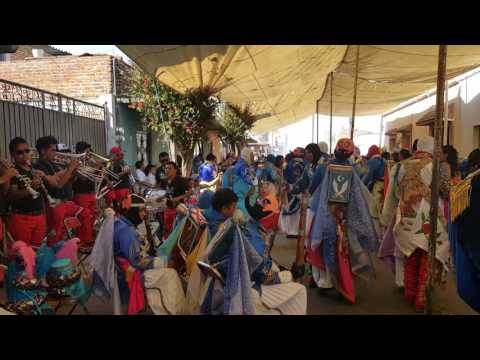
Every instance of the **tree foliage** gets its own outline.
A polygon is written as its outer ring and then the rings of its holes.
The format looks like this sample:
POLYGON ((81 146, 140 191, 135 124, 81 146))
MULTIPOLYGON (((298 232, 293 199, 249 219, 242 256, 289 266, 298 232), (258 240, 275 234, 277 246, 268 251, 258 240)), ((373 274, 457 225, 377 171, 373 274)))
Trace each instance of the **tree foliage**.
POLYGON ((220 137, 223 142, 231 145, 236 144, 241 144, 246 142, 248 138, 248 132, 253 126, 255 119, 248 106, 242 107, 232 104, 225 104, 218 113, 220 123, 222 127, 220 131, 220 137))
MULTIPOLYGON (((211 92, 207 89, 190 91, 185 94, 180 94, 139 69, 135 68, 132 74, 131 89, 131 96, 136 100, 129 106, 140 112, 147 120, 148 128, 168 137, 175 145, 185 163, 189 164, 193 154, 195 146, 203 140, 215 122, 215 111, 219 100, 211 96, 211 92)), ((188 168, 183 171, 188 173, 188 168)))

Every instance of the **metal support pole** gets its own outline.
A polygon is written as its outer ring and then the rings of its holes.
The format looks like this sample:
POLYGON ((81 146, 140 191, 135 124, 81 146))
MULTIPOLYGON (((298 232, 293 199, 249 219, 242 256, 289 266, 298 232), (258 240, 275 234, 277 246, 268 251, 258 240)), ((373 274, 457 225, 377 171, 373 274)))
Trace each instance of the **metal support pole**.
POLYGON ((357 45, 356 59, 355 74, 354 88, 353 101, 352 115, 351 124, 351 132, 350 137, 352 141, 354 136, 355 118, 356 103, 357 93, 358 74, 359 66, 359 57, 360 45, 357 45))
POLYGON ((384 125, 384 118, 382 113, 380 121, 380 128, 379 143, 379 147, 382 148, 383 137, 384 125))
POLYGON ((434 278, 437 232, 437 225, 439 206, 438 202, 439 198, 439 172, 440 158, 442 150, 442 141, 444 109, 445 79, 446 69, 447 45, 439 45, 439 51, 438 62, 437 85, 436 108, 436 115, 434 131, 434 148, 432 172, 431 191, 430 226, 428 264, 428 272, 426 288, 426 299, 425 314, 432 314, 432 297, 434 282, 434 278))
POLYGON ((320 99, 318 99, 316 103, 316 108, 317 124, 317 131, 316 142, 318 145, 319 139, 319 103, 320 99))
POLYGON ((312 118, 312 142, 311 140, 312 144, 314 141, 314 137, 315 129, 314 131, 315 120, 315 116, 313 113, 312 118))
POLYGON ((330 154, 333 153, 331 149, 332 149, 332 139, 333 119, 333 72, 331 72, 330 75, 330 124, 329 143, 329 152, 330 154))

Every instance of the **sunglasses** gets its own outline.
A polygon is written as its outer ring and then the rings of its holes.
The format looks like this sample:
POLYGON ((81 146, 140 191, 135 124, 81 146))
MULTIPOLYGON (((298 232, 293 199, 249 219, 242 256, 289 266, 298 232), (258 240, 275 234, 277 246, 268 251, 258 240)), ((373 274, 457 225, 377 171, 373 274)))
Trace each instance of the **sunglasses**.
POLYGON ((23 150, 18 150, 16 151, 16 155, 30 154, 28 153, 30 153, 30 149, 27 149, 23 150))

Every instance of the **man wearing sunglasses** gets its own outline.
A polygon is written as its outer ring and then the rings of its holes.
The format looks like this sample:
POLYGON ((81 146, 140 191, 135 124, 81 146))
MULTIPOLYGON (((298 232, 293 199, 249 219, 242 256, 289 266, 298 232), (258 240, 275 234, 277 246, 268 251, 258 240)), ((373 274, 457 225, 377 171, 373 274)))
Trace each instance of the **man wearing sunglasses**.
POLYGON ((112 171, 118 175, 120 182, 116 187, 106 194, 105 198, 108 205, 111 205, 114 200, 120 203, 126 198, 130 195, 132 185, 130 179, 131 171, 129 167, 125 165, 124 158, 124 153, 121 147, 116 146, 111 148, 110 153, 110 157, 113 161, 112 167, 112 171))
POLYGON ((159 165, 156 172, 155 177, 156 177, 156 181, 160 188, 165 189, 166 189, 167 183, 166 169, 165 168, 166 164, 170 161, 168 153, 164 152, 163 152, 159 154, 159 165))
MULTIPOLYGON (((34 198, 31 193, 27 189, 24 183, 17 178, 13 178, 8 193, 8 199, 11 205, 12 213, 9 225, 9 231, 15 241, 22 241, 31 246, 39 247, 47 231, 45 211, 45 200, 42 195, 34 198)), ((41 180, 38 176, 35 176, 35 172, 30 163, 31 157, 29 145, 26 140, 20 137, 16 137, 9 143, 9 150, 14 163, 15 168, 20 176, 30 179, 31 183, 30 187, 41 194, 42 193, 41 180)))
POLYGON ((34 166, 39 172, 40 176, 44 182, 49 194, 52 198, 57 200, 58 205, 54 206, 48 206, 47 211, 47 230, 50 234, 47 243, 50 247, 59 241, 63 240, 65 232, 64 221, 66 217, 77 217, 82 225, 78 231, 78 237, 80 240, 80 246, 87 246, 91 239, 88 238, 88 231, 87 227, 89 213, 69 199, 69 194, 65 186, 73 179, 79 165, 78 161, 74 159, 69 162, 68 166, 64 169, 53 162, 56 156, 58 142, 56 138, 52 136, 46 136, 37 140, 36 146, 39 156, 39 160, 34 166))

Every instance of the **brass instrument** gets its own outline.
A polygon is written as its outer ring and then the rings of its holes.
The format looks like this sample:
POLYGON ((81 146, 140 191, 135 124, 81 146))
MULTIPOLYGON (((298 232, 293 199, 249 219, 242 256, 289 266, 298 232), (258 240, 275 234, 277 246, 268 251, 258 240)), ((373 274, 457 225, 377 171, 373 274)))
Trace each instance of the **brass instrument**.
MULTIPOLYGON (((14 177, 19 180, 25 187, 26 189, 32 197, 33 199, 37 199, 40 195, 40 193, 35 190, 31 187, 31 179, 27 176, 23 175, 19 175, 14 177)), ((6 160, 0 160, 0 164, 4 167, 8 169, 9 168, 14 168, 15 166, 10 162, 6 160)))
MULTIPOLYGON (((59 201, 51 197, 46 188, 44 183, 42 179, 40 179, 40 185, 41 191, 43 195, 47 201, 49 206, 53 208, 57 206, 59 203, 59 201)), ((35 173, 35 171, 32 171, 34 178, 38 178, 38 177, 35 173)), ((32 166, 31 164, 29 160, 28 163, 28 164, 31 168, 32 166)))

